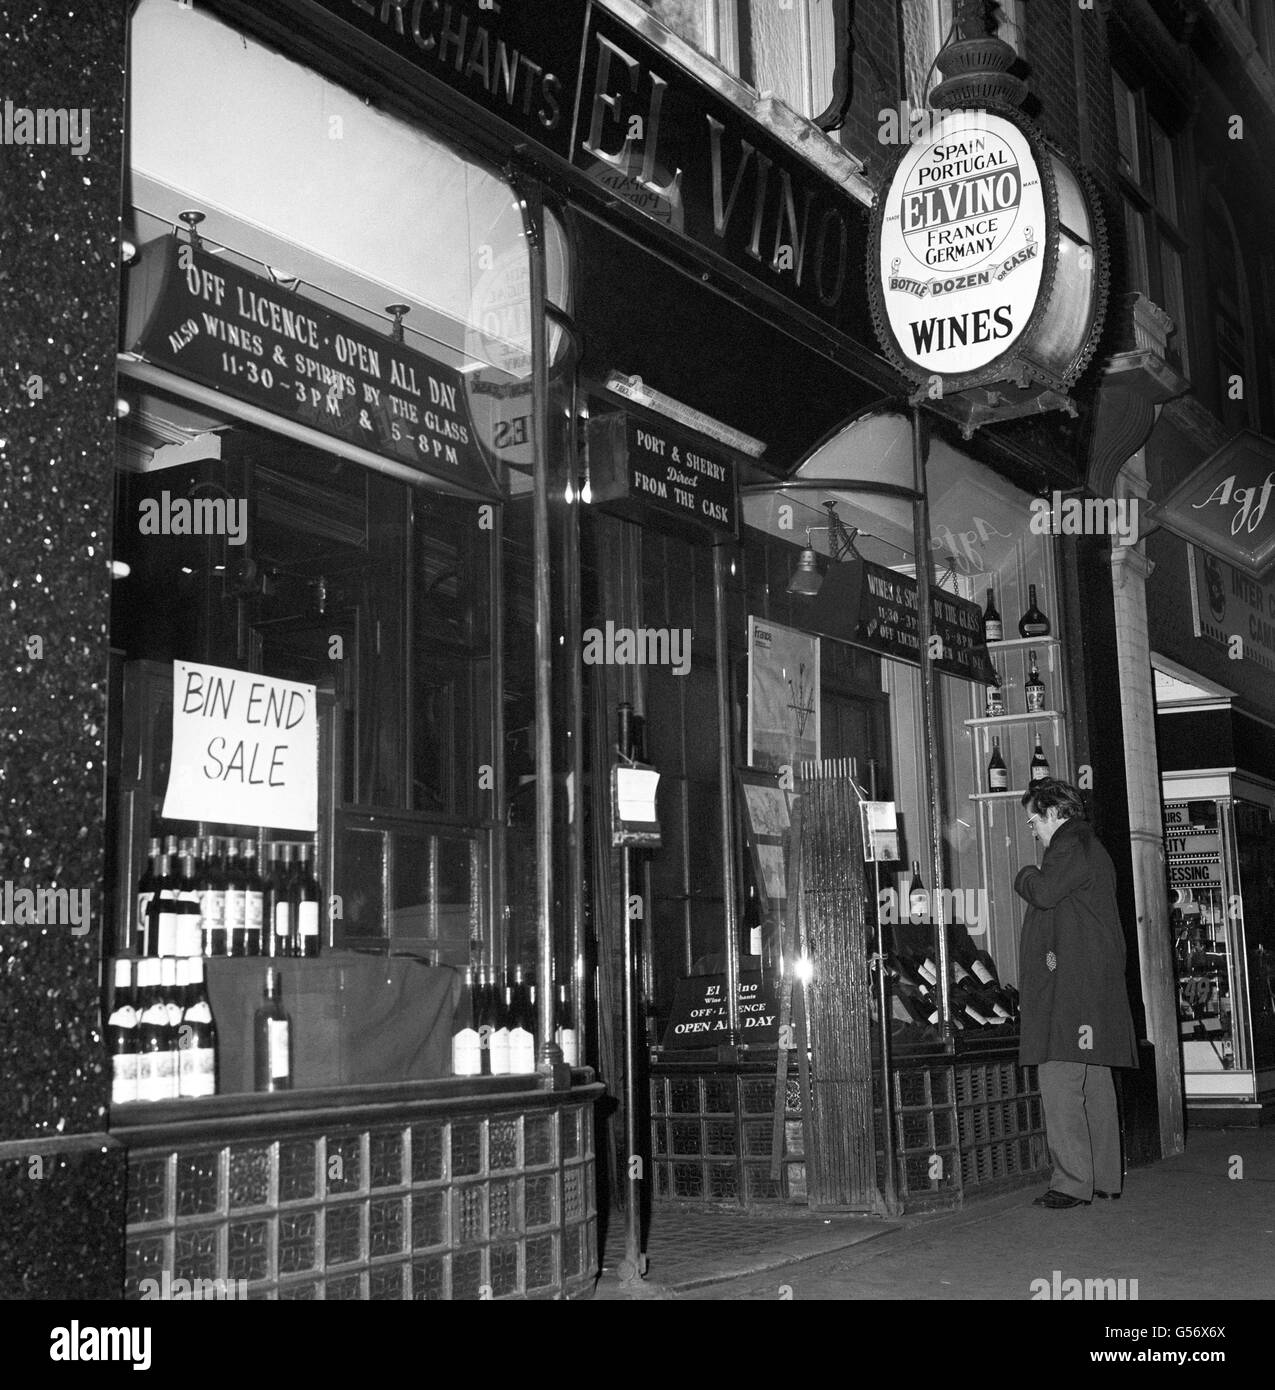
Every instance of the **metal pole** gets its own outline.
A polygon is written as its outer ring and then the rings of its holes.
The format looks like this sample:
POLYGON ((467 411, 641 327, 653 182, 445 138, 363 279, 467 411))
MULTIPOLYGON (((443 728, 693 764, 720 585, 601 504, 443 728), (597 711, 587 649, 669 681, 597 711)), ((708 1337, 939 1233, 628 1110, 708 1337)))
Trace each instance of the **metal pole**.
MULTIPOLYGON (((896 1214, 899 1209, 895 1168, 896 1158, 895 1111, 892 1081, 892 1012, 893 990, 885 969, 886 947, 880 908, 880 862, 873 858, 875 921, 875 949, 878 961, 876 988, 877 996, 879 1042, 882 1068, 882 1119, 885 1168, 884 1196, 887 1216, 896 1214)), ((877 800, 877 760, 871 757, 868 761, 870 799, 877 800)))
POLYGON ((718 753, 723 902, 725 939, 727 1020, 728 1031, 724 1046, 733 1047, 739 1043, 739 950, 733 826, 733 757, 732 712, 729 695, 729 679, 725 584, 726 566, 724 548, 719 545, 713 548, 714 580, 714 621, 718 731, 718 753))
POLYGON ((548 478, 548 371, 545 302, 547 282, 544 254, 542 191, 534 181, 520 176, 516 181, 528 248, 532 374, 533 524, 534 679, 536 888, 538 949, 537 1027, 542 1039, 538 1058, 540 1071, 553 1073, 561 1067, 561 1050, 554 1041, 553 858, 553 748, 551 695, 552 639, 552 612, 549 574, 552 561, 549 527, 548 478))
MULTIPOLYGON (((623 922, 623 1020, 624 1042, 625 1182, 625 1255, 619 1271, 622 1282, 635 1284, 646 1271, 641 1246, 641 1208, 644 1165, 639 1145, 638 1122, 638 1038, 637 1034, 638 992, 636 983, 635 936, 631 906, 632 880, 632 850, 621 848, 621 887, 623 922)), ((619 708, 619 753, 626 757, 632 756, 632 706, 623 702, 619 708)))
MULTIPOLYGON (((567 448, 571 471, 571 497, 564 522, 564 553, 566 572, 564 583, 564 625, 567 650, 571 655, 566 667, 568 688, 567 735, 570 742, 566 758, 572 789, 572 802, 568 829, 567 890, 569 894, 568 957, 565 974, 577 1014, 578 1037, 583 1038, 584 922, 584 895, 585 863, 583 798, 584 794, 583 673, 581 658, 580 500, 576 448, 576 398, 573 384, 570 407, 570 436, 567 448)), ((575 362, 571 368, 574 383, 575 362)))
MULTIPOLYGON (((493 945, 498 934, 508 938, 507 868, 508 789, 506 772, 504 703, 505 657, 504 651, 506 614, 504 591, 504 508, 502 504, 494 509, 489 574, 491 589, 491 684, 493 707, 492 743, 489 754, 493 772, 487 892, 493 945)), ((472 962, 477 969, 481 963, 481 959, 472 962)))
MULTIPOLYGON (((928 450, 924 419, 917 405, 912 408, 912 428, 914 488, 919 497, 913 508, 914 536, 918 589, 918 627, 922 729, 927 815, 931 852, 932 904, 942 904, 943 875, 941 847, 941 824, 937 797, 940 781, 936 736, 937 722, 935 704, 934 676, 930 655, 932 569, 929 539, 929 519, 926 483, 926 457, 928 450)), ((945 1039, 951 1036, 949 987, 948 940, 941 920, 937 925, 936 959, 941 1025, 945 1039)))

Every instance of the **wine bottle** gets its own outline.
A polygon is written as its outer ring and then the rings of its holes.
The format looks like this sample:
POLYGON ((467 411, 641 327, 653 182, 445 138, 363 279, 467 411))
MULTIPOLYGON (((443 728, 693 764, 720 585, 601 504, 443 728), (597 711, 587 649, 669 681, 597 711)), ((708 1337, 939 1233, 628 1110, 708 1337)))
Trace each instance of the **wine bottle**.
POLYGON ((987 602, 983 616, 984 641, 989 642, 1003 640, 1003 623, 999 612, 995 605, 993 588, 989 587, 987 591, 987 602))
POLYGON ((225 891, 225 935, 228 955, 238 957, 247 956, 246 899, 246 878, 238 839, 227 839, 224 869, 225 891))
POLYGON ((990 1026, 993 1021, 990 1011, 986 1012, 981 1008, 979 1002, 960 981, 954 981, 950 987, 949 996, 953 1012, 962 1014, 964 1020, 969 1024, 980 1027, 990 1026))
POLYGON ((302 957, 316 957, 320 950, 320 888, 310 866, 311 846, 303 844, 298 847, 294 874, 290 887, 290 901, 294 915, 296 938, 295 954, 302 957))
POLYGON ((266 970, 263 1004, 258 1007, 254 1016, 254 1084, 257 1091, 273 1092, 292 1088, 292 1054, 290 1020, 281 999, 279 974, 275 967, 269 965, 266 970))
POLYGON ((535 1027, 529 988, 523 978, 521 966, 517 966, 510 995, 509 1039, 510 1071, 515 1074, 530 1074, 536 1071, 535 1027))
POLYGON ((494 1029, 492 1022, 492 988, 487 972, 481 970, 477 973, 473 1015, 479 1035, 480 1059, 481 1075, 491 1075, 491 1040, 494 1029))
POLYGON ((988 717, 1003 715, 1005 711, 1003 687, 999 673, 993 665, 993 681, 986 687, 986 708, 985 712, 988 717))
POLYGON ((1008 791, 1009 781, 1008 771, 1000 750, 999 737, 994 736, 992 742, 992 752, 987 769, 988 787, 989 791, 1008 791))
POLYGON ((275 859, 271 877, 270 894, 272 922, 270 955, 277 957, 288 957, 292 955, 295 938, 294 914, 290 897, 291 877, 290 845, 280 842, 274 846, 275 859))
POLYGON ((471 966, 466 973, 465 991, 457 1009, 453 1028, 452 1045, 452 1073, 461 1076, 480 1075, 482 1070, 482 1057, 476 1017, 476 1006, 474 973, 471 966))
POLYGON ((493 972, 490 993, 491 1040, 490 1047, 491 1073, 495 1075, 506 1075, 510 1073, 511 1064, 510 1053, 510 1031, 508 997, 508 987, 498 984, 493 972))
POLYGON ((1050 766, 1045 756, 1039 735, 1037 733, 1035 748, 1030 763, 1029 781, 1033 783, 1049 777, 1050 773, 1050 766))
POLYGON ((156 888, 161 852, 161 842, 159 838, 151 838, 149 844, 147 864, 138 879, 136 889, 136 924, 134 938, 134 953, 139 956, 157 955, 157 943, 152 935, 152 923, 150 904, 156 888))
POLYGON ((169 1075, 169 1098, 179 1097, 180 1057, 180 1026, 184 1002, 178 985, 177 970, 179 962, 178 957, 166 957, 160 960, 160 993, 167 1023, 166 1044, 169 1060, 167 1071, 169 1075))
POLYGON ((111 1104, 118 1105, 133 1102, 139 1098, 140 1026, 132 984, 132 963, 127 959, 118 959, 115 964, 112 1009, 108 1019, 107 1030, 112 1072, 111 1104))
POLYGON ((1036 586, 1033 584, 1029 586, 1029 605, 1019 621, 1020 636, 1027 638, 1049 635, 1051 629, 1049 620, 1037 604, 1036 586))
POLYGON ((913 872, 909 892, 909 919, 918 918, 928 921, 929 907, 929 898, 919 872, 919 861, 913 860, 912 865, 913 872))
POLYGON ((566 984, 560 984, 558 988, 558 997, 556 1015, 555 1038, 562 1052, 564 1062, 569 1066, 574 1067, 579 1065, 578 1035, 573 1012, 566 984))
POLYGON ((242 841, 240 868, 244 897, 244 917, 245 955, 260 956, 266 954, 267 949, 263 940, 264 920, 265 885, 257 870, 255 841, 249 838, 242 841))
POLYGON ((967 983, 983 1005, 990 1005, 999 1022, 1011 1021, 1017 1014, 1016 996, 1011 987, 1002 986, 995 973, 994 961, 985 953, 979 953, 971 963, 972 979, 967 983))
POLYGON ((172 1047, 168 1012, 162 990, 162 961, 158 957, 139 960, 137 970, 139 1015, 138 1032, 138 1065, 137 1098, 141 1101, 158 1101, 177 1096, 176 1056, 172 1047))
POLYGON ((1036 654, 1034 650, 1029 653, 1030 661, 1030 666, 1028 678, 1024 687, 1027 713, 1043 711, 1045 702, 1045 688, 1038 669, 1036 654))
POLYGON ((886 956, 886 967, 891 979, 924 996, 930 996, 930 986, 921 973, 918 963, 912 958, 904 955, 895 954, 886 956))
POLYGON ((184 985, 186 997, 179 1031, 179 1094, 183 1097, 201 1097, 214 1095, 216 1091, 216 1029, 204 981, 204 966, 201 957, 178 962, 183 978, 179 981, 184 985))
POLYGON ((177 947, 175 954, 180 957, 200 956, 203 950, 201 900, 195 846, 196 840, 187 840, 181 856, 181 872, 178 891, 178 910, 177 947))
POLYGON ((153 928, 151 935, 155 945, 155 953, 160 957, 176 955, 179 922, 181 914, 179 906, 179 875, 176 857, 165 852, 160 857, 158 878, 150 905, 153 928))
POLYGON ((938 1017, 937 1006, 913 991, 899 989, 895 995, 913 1022, 921 1026, 936 1025, 938 1017))
POLYGON ((203 956, 209 957, 229 954, 226 910, 227 888, 221 862, 219 841, 210 836, 204 842, 204 849, 197 879, 203 956))

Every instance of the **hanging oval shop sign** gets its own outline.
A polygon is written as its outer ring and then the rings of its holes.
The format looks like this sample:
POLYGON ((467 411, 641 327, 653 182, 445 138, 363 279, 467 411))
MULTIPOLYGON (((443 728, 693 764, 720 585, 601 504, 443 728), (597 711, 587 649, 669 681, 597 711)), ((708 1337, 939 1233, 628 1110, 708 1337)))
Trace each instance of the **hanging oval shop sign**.
POLYGON ((869 285, 876 331, 889 359, 921 388, 915 395, 960 420, 968 434, 981 423, 1059 406, 1074 410, 1065 392, 1088 361, 1100 327, 1105 287, 1105 253, 1097 244, 1101 219, 1081 180, 1020 116, 1005 109, 932 113, 927 137, 904 148, 874 205, 872 227, 874 270, 869 285), (978 390, 992 383, 1008 383, 1006 390, 978 390))

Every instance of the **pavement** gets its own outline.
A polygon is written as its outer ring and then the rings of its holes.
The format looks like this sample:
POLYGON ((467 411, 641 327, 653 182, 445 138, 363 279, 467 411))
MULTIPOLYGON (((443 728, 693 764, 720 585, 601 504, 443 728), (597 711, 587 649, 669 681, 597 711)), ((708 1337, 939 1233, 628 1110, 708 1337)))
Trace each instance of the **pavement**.
POLYGON ((1031 1205, 1046 1183, 971 1202, 960 1210, 890 1219, 853 1215, 821 1215, 798 1207, 784 1212, 694 1209, 657 1202, 647 1243, 648 1271, 641 1284, 624 1285, 616 1274, 624 1248, 624 1216, 616 1212, 610 1222, 595 1301, 640 1299, 714 1301, 795 1299, 940 1301, 1031 1300, 1095 1297, 1218 1303, 1275 1299, 1275 1127, 1191 1131, 1183 1153, 1127 1173, 1122 1198, 1056 1212, 1031 1205), (1084 1280, 1117 1282, 1090 1286, 1115 1292, 1081 1292, 1084 1280))

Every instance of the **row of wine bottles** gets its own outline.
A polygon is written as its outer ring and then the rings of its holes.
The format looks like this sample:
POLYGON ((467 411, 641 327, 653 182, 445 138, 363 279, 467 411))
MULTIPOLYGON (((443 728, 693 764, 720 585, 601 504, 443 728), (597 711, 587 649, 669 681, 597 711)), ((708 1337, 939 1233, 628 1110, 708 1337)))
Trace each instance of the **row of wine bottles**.
MULTIPOLYGON (((1025 707, 1026 713, 1037 713, 1045 708, 1045 686, 1040 674, 1035 650, 1029 652, 1030 663, 1029 674, 1024 687, 1025 707)), ((1007 714, 1003 687, 999 673, 993 665, 994 680, 986 687, 986 715, 990 717, 1007 714)))
POLYGON ((205 985, 202 959, 166 959, 149 958, 138 961, 135 984, 132 960, 118 959, 115 964, 113 1005, 107 1029, 112 1071, 112 1104, 215 1095, 217 1034, 205 985))
MULTIPOLYGON (((948 987, 953 1027, 957 1030, 998 1027, 1016 1022, 1019 1014, 1019 996, 1013 986, 1002 986, 984 959, 974 958, 969 969, 953 959, 953 978, 948 987)), ((894 993, 911 1018, 917 1023, 937 1026, 939 1015, 937 967, 933 956, 919 957, 894 952, 886 957, 886 972, 894 987, 894 993)))
MULTIPOLYGON (((108 1019, 107 1034, 112 1073, 112 1104, 211 1096, 217 1093, 217 1029, 205 983, 203 958, 147 958, 134 962, 125 958, 115 960, 113 1004, 108 1019)), ((291 1087, 292 1061, 290 1019, 281 1002, 277 970, 267 966, 264 999, 254 1016, 254 1084, 257 1091, 275 1091, 291 1087)))
POLYGON ((147 865, 137 883, 132 949, 140 957, 254 956, 309 957, 319 955, 321 889, 312 867, 312 846, 307 843, 274 842, 266 846, 269 859, 264 878, 258 871, 255 840, 217 837, 181 839, 170 835, 165 841, 151 839, 147 865))
MULTIPOLYGON (((987 790, 992 791, 1007 791, 1010 787, 1009 769, 1001 752, 999 736, 993 736, 991 754, 987 768, 987 790)), ((1051 776, 1050 764, 1046 759, 1039 734, 1036 738, 1034 750, 1029 765, 1029 784, 1051 776)))
MULTIPOLYGON (((457 1012, 452 1040, 452 1070, 456 1076, 527 1074, 535 1072, 537 1063, 536 1046, 537 1018, 535 984, 525 980, 520 966, 500 984, 492 971, 467 970, 466 993, 457 1012)), ((568 1066, 579 1065, 578 1034, 566 984, 559 986, 555 1009, 555 1039, 568 1066)))
MULTIPOLYGON (((1038 606, 1036 586, 1032 583, 1029 587, 1029 604, 1019 620, 1018 630, 1021 637, 1026 638, 1050 635, 1051 627, 1049 619, 1038 606)), ((1004 626, 1000 613, 995 604, 993 587, 987 589, 987 601, 983 616, 983 634, 986 642, 999 642, 1005 640, 1004 626)))

